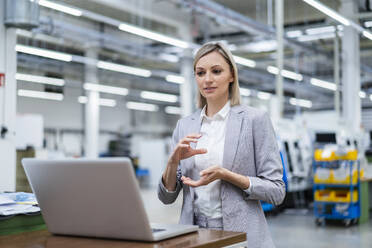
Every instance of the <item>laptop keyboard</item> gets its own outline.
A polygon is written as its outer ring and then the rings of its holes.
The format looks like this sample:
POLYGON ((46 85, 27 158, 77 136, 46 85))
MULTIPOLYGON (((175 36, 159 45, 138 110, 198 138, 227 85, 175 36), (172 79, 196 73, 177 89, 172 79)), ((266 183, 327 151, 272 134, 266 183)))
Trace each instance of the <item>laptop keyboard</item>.
POLYGON ((167 229, 162 229, 152 228, 152 231, 153 233, 161 231, 165 231, 167 229))

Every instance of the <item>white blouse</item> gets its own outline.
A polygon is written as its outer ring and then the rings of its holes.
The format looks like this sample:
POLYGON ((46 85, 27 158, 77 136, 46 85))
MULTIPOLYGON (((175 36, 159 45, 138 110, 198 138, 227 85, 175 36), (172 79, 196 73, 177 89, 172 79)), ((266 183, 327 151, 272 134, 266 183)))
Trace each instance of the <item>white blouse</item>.
MULTIPOLYGON (((205 112, 206 110, 206 106, 202 109, 200 117, 202 119, 202 123, 200 132, 202 136, 198 140, 196 147, 196 149, 203 148, 207 148, 207 153, 198 155, 195 156, 195 166, 198 171, 199 172, 209 167, 216 165, 222 166, 226 129, 226 125, 230 109, 230 101, 228 101, 222 109, 212 117, 208 117, 205 112)), ((220 190, 221 180, 216 180, 207 185, 198 187, 195 188, 195 197, 194 206, 196 211, 210 218, 217 218, 222 217, 220 190)))

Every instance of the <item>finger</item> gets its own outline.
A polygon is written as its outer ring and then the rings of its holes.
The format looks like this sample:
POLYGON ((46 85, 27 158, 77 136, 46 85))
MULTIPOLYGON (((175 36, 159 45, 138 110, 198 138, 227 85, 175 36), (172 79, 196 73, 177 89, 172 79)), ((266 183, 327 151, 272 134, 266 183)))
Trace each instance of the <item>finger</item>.
POLYGON ((181 178, 181 179, 183 182, 192 181, 194 180, 189 177, 184 176, 182 177, 181 178))
POLYGON ((195 181, 190 179, 188 180, 183 181, 183 183, 189 186, 194 187, 198 187, 203 185, 203 181, 201 180, 195 181))
POLYGON ((188 144, 192 142, 194 143, 198 142, 198 140, 193 138, 186 138, 188 137, 184 138, 178 143, 183 144, 188 144))
POLYGON ((183 176, 181 178, 182 181, 188 180, 191 180, 191 178, 183 176))
POLYGON ((193 149, 192 152, 193 155, 199 154, 203 154, 207 153, 207 149, 203 148, 199 148, 201 149, 193 149))
POLYGON ((196 133, 192 133, 194 134, 190 134, 185 137, 192 138, 199 138, 203 135, 196 133))

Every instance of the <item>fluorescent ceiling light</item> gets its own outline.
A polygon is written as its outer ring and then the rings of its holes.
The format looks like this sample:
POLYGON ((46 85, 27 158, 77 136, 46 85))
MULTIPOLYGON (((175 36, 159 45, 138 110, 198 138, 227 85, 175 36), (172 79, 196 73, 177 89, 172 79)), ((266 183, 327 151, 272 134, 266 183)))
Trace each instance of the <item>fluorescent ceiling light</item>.
POLYGON ((261 40, 263 41, 252 42, 242 47, 245 51, 256 53, 272 51, 277 49, 277 41, 275 40, 261 40))
POLYGON ((185 78, 181 76, 169 74, 169 75, 166 76, 166 81, 179 84, 183 84, 185 82, 185 78))
POLYGON ((267 70, 269 73, 277 75, 279 71, 280 70, 276 67, 272 66, 268 66, 267 69, 267 70))
POLYGON ((49 8, 56 10, 72 15, 76 16, 80 16, 82 15, 82 11, 69 7, 59 4, 45 0, 39 0, 38 2, 41 6, 49 8))
POLYGON ((159 58, 165 60, 169 62, 175 63, 179 62, 179 57, 175 55, 163 53, 162 53, 158 55, 159 58))
POLYGON ((182 48, 188 48, 191 46, 187 42, 164 35, 147 30, 127 24, 123 23, 121 23, 118 28, 123 31, 131 33, 140 36, 154 40, 164 43, 182 48))
POLYGON ((246 88, 240 88, 239 91, 240 89, 240 94, 243 96, 250 96, 251 94, 251 90, 246 88))
POLYGON ((97 67, 103 69, 119 72, 128 74, 137 75, 135 76, 150 77, 151 75, 151 71, 144 69, 133 67, 121 65, 119 64, 102 61, 98 61, 97 63, 97 67))
POLYGON ((364 22, 364 26, 368 28, 372 27, 372 21, 366 21, 368 22, 364 22))
POLYGON ((253 68, 256 66, 256 62, 252 60, 248 59, 233 55, 233 57, 236 63, 240 64, 241 65, 253 68))
POLYGON ((321 34, 326 33, 335 32, 336 28, 333 26, 323 26, 325 27, 321 27, 306 29, 306 33, 310 35, 321 34))
POLYGON ((362 32, 363 36, 364 36, 369 39, 372 40, 372 33, 371 33, 368 31, 365 30, 362 32))
POLYGON ((328 39, 333 38, 335 37, 335 33, 321 33, 323 34, 310 35, 302 36, 297 39, 297 40, 301 42, 312 41, 322 39, 328 39))
MULTIPOLYGON (((115 107, 116 105, 116 101, 113 99, 99 98, 99 105, 102 106, 111 107, 115 107)), ((88 98, 85 96, 79 96, 78 98, 78 102, 82 104, 86 104, 88 102, 88 98)))
POLYGON ((314 78, 311 78, 310 81, 310 83, 316 86, 328 89, 334 91, 336 91, 337 87, 336 88, 336 84, 326 81, 314 78))
POLYGON ((88 102, 88 98, 85 96, 79 96, 78 98, 78 102, 82 104, 86 104, 88 102))
POLYGON ((287 37, 291 38, 295 38, 299 37, 303 34, 301 30, 292 30, 294 31, 289 31, 286 33, 287 37))
POLYGON ((20 52, 33 55, 49 58, 63 61, 67 62, 71 62, 72 60, 72 55, 67 54, 53 51, 48 50, 44 49, 31 47, 17 44, 14 49, 18 52, 20 52))
POLYGON ((63 86, 65 85, 65 81, 64 79, 49 77, 40 76, 28 74, 16 73, 15 77, 17 81, 18 80, 30 82, 45 84, 57 86, 63 86))
POLYGON ((63 94, 57 93, 43 92, 39 91, 27 90, 19 89, 18 92, 18 96, 28 97, 35 98, 50 100, 62 101, 64 97, 63 94))
POLYGON ((166 106, 165 108, 165 112, 168 114, 172 114, 179 115, 181 114, 181 108, 179 107, 170 106, 166 106))
POLYGON ((299 81, 302 81, 303 80, 303 76, 302 75, 291 71, 285 70, 283 68, 282 72, 282 76, 288 78, 299 81))
POLYGON ((312 102, 308 100, 295 98, 290 98, 289 101, 291 105, 297 105, 302 107, 311 108, 312 106, 312 102))
POLYGON ((142 91, 140 95, 142 98, 147 99, 160 101, 169 102, 177 102, 178 98, 178 96, 170 94, 161 93, 148 91, 142 91))
POLYGON ((257 96, 258 98, 263 100, 267 100, 271 98, 271 94, 266 92, 261 92, 260 90, 257 94, 257 96))
POLYGON ((359 93, 359 97, 362 98, 366 98, 366 93, 364 91, 360 91, 359 93))
POLYGON ((126 106, 127 106, 128 109, 138 110, 147 111, 155 112, 158 111, 158 106, 153 104, 142 103, 138 102, 127 102, 126 106))
POLYGON ((325 14, 341 23, 346 26, 348 26, 350 25, 350 21, 339 14, 335 11, 319 2, 314 0, 302 0, 317 9, 325 14))
MULTIPOLYGON (((303 80, 303 76, 300 74, 287 70, 283 69, 281 75, 284 77, 294 80, 301 81, 303 80)), ((267 69, 267 70, 269 73, 277 75, 279 71, 280 70, 276 67, 272 66, 268 66, 267 69)))
POLYGON ((128 93, 129 92, 127 88, 116 87, 104 85, 98 84, 89 83, 85 83, 83 86, 85 90, 96 91, 104 93, 108 93, 113 94, 126 96, 128 93))

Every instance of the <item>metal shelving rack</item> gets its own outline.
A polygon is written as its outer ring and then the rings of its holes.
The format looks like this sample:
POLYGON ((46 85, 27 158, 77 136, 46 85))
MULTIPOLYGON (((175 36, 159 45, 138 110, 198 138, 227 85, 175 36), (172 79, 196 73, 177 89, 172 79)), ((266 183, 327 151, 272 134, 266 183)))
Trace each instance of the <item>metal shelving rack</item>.
POLYGON ((313 187, 314 199, 314 209, 315 223, 318 225, 324 225, 326 219, 335 219, 342 220, 346 226, 357 223, 360 217, 361 213, 361 195, 360 172, 360 164, 358 160, 336 160, 332 161, 314 161, 313 165, 314 176, 316 172, 316 169, 320 167, 328 169, 335 169, 340 167, 340 163, 346 163, 349 169, 350 181, 349 183, 318 183, 314 181, 313 187), (348 190, 350 197, 350 201, 341 201, 336 199, 324 200, 316 200, 316 190, 329 190, 335 192, 335 193, 342 190, 348 190), (353 168, 355 163, 357 166, 357 178, 356 182, 353 182, 353 168), (354 191, 358 192, 357 196, 357 200, 353 201, 354 191))

